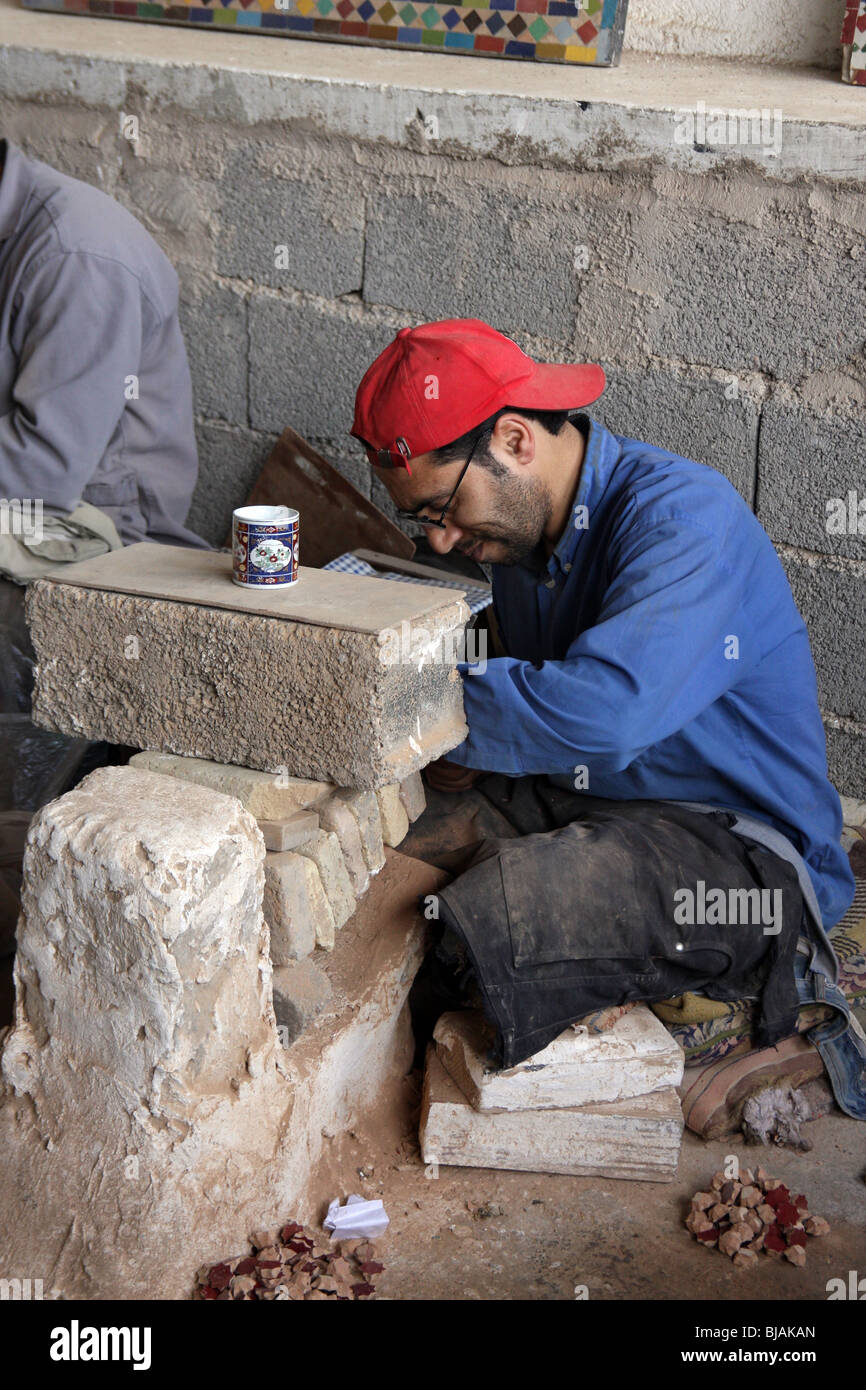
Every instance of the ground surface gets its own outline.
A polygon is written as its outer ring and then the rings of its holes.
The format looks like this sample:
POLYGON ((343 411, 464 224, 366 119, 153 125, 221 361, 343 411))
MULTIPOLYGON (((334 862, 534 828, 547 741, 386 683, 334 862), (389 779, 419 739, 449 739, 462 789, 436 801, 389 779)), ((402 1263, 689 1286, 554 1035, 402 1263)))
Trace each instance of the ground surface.
POLYGON ((866 1275, 866 1150, 863 1125, 838 1112, 804 1127, 815 1148, 803 1156, 784 1149, 761 1149, 730 1141, 706 1143, 686 1131, 676 1180, 668 1184, 444 1167, 428 1179, 418 1154, 409 1152, 409 1132, 420 1076, 414 1072, 406 1097, 407 1138, 382 1151, 361 1135, 347 1139, 342 1162, 345 1190, 382 1198, 392 1222, 375 1249, 386 1270, 377 1280, 377 1297, 395 1300, 574 1300, 576 1285, 585 1285, 589 1299, 827 1300, 826 1281, 855 1269, 866 1275), (703 1187, 731 1152, 747 1167, 761 1163, 796 1192, 806 1192, 812 1211, 828 1218, 831 1235, 809 1241, 804 1269, 761 1255, 756 1269, 736 1270, 726 1256, 699 1246, 682 1225, 692 1193, 703 1187))

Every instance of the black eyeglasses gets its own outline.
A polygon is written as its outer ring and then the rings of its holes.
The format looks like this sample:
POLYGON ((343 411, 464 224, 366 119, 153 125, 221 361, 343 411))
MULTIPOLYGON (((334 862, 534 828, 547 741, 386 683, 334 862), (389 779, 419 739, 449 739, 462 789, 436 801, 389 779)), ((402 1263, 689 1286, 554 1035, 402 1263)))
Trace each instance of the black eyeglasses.
POLYGON ((478 437, 462 469, 455 485, 439 515, 438 519, 425 517, 414 512, 401 509, 397 509, 397 516, 422 526, 434 527, 442 529, 446 529, 444 518, 449 508, 452 504, 455 496, 477 449, 482 441, 483 436, 478 437))

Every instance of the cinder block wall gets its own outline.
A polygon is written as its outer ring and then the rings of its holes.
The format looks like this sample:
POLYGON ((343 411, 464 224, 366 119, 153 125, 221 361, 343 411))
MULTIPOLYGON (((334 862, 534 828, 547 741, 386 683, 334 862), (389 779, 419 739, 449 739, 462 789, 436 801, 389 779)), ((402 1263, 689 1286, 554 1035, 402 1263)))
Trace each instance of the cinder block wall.
POLYGON ((429 139, 424 115, 395 126, 394 138, 330 131, 327 101, 319 120, 256 118, 219 88, 203 86, 200 111, 172 109, 154 84, 132 82, 101 104, 70 98, 0 100, 1 129, 30 153, 116 196, 147 225, 177 267, 182 281, 183 321, 194 380, 201 471, 190 522, 217 543, 282 426, 291 422, 369 493, 367 465, 347 434, 355 385, 369 361, 403 324, 449 315, 478 315, 547 360, 599 359, 610 383, 595 413, 615 431, 667 446, 721 470, 751 503, 778 548, 812 637, 833 777, 842 792, 866 797, 866 534, 827 531, 827 503, 855 491, 866 514, 866 263, 863 185, 806 173, 778 180, 745 159, 702 172, 614 148, 595 145, 593 166, 551 155, 513 131, 503 131, 490 156, 471 155, 455 141, 429 139), (138 144, 118 137, 118 103, 142 120, 138 144), (286 270, 276 265, 279 246, 288 247, 286 270))

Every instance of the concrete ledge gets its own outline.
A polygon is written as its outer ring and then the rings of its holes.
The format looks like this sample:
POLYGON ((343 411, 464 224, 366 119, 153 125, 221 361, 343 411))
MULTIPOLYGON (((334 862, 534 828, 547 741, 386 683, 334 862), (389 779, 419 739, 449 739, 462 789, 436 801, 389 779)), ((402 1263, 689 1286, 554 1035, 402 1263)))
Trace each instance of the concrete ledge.
POLYGON ((7 99, 75 102, 132 111, 152 102, 243 125, 277 121, 325 127, 329 134, 434 152, 491 156, 509 164, 544 163, 607 170, 649 157, 696 172, 746 160, 772 175, 788 179, 808 170, 838 180, 866 174, 866 106, 856 89, 844 86, 834 72, 630 54, 617 69, 570 68, 562 65, 488 61, 478 57, 398 52, 370 47, 362 54, 353 46, 251 36, 21 10, 10 0, 1 0, 0 9, 4 45, 0 57, 0 90, 7 99), (727 109, 782 110, 782 150, 675 143, 676 112, 699 102, 727 109))

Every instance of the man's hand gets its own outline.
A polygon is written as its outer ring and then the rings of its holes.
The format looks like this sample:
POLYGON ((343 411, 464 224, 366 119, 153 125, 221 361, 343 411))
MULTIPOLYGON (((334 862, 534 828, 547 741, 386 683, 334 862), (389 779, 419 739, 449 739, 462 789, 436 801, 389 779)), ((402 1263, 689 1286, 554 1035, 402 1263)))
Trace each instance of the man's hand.
POLYGON ((442 791, 455 792, 469 789, 479 777, 483 775, 482 771, 464 767, 450 762, 446 758, 442 757, 429 764, 424 770, 424 775, 431 788, 442 791))

